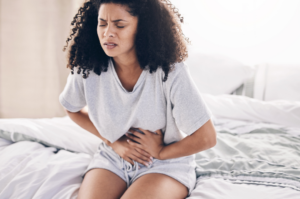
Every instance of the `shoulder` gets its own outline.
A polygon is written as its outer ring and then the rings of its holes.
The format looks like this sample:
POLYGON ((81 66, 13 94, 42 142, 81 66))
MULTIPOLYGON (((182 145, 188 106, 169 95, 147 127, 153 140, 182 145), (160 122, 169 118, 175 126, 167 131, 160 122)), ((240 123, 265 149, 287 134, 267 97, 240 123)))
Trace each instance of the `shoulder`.
POLYGON ((72 76, 71 78, 75 79, 77 81, 84 82, 88 80, 88 81, 92 81, 96 78, 94 77, 100 76, 96 74, 93 70, 93 69, 84 70, 86 71, 84 72, 83 73, 84 69, 80 68, 80 72, 78 67, 74 67, 73 70, 73 75, 71 70, 70 72, 70 76, 72 76), (87 76, 85 79, 84 76, 87 76), (78 72, 79 70, 79 74, 78 72))
MULTIPOLYGON (((171 68, 171 69, 168 74, 168 78, 166 82, 167 83, 168 81, 171 85, 172 83, 172 82, 185 77, 189 76, 189 72, 188 65, 184 62, 176 62, 171 68)), ((162 79, 164 76, 164 72, 161 68, 162 75, 162 79)))
POLYGON ((175 63, 177 73, 175 74, 181 75, 179 74, 185 73, 185 74, 189 73, 189 69, 188 65, 184 62, 180 62, 176 64, 175 63))
POLYGON ((74 77, 72 78, 77 78, 78 79, 82 78, 83 72, 82 71, 84 70, 81 69, 78 75, 78 71, 80 69, 77 67, 73 67, 73 72, 71 69, 70 74, 70 75, 74 77))

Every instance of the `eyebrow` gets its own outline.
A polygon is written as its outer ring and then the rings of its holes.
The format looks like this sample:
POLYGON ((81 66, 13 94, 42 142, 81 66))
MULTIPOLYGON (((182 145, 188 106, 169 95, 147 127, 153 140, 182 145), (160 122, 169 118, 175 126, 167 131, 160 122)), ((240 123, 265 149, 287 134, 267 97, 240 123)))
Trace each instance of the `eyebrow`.
MULTIPOLYGON (((118 20, 113 20, 112 22, 127 21, 122 19, 116 19, 118 20)), ((101 18, 99 18, 99 20, 103 21, 107 21, 101 18)))

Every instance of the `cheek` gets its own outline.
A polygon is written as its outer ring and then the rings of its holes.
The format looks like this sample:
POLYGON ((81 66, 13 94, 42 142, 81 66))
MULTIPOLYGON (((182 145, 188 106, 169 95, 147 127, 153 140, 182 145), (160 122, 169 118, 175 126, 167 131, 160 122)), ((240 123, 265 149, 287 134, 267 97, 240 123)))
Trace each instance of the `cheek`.
POLYGON ((125 44, 126 42, 126 46, 131 47, 134 45, 135 37, 134 32, 132 31, 126 31, 128 32, 124 32, 124 34, 122 36, 122 40, 125 44))
POLYGON ((102 29, 97 28, 97 34, 99 39, 101 39, 103 34, 101 30, 102 29))

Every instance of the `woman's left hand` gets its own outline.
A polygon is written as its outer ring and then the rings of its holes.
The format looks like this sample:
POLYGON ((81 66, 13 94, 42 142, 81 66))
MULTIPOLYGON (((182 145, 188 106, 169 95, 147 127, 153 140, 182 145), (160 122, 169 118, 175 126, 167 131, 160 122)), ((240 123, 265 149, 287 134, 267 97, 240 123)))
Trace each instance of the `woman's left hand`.
POLYGON ((128 130, 134 135, 131 135, 127 133, 125 135, 129 138, 128 141, 130 145, 137 147, 146 151, 153 157, 157 159, 160 159, 160 153, 163 149, 165 146, 163 140, 164 136, 160 129, 156 131, 154 133, 148 130, 138 128, 137 129, 144 133, 144 134, 141 133, 135 130, 136 128, 131 128, 128 130), (137 143, 133 142, 133 140, 137 142, 139 143, 137 143))

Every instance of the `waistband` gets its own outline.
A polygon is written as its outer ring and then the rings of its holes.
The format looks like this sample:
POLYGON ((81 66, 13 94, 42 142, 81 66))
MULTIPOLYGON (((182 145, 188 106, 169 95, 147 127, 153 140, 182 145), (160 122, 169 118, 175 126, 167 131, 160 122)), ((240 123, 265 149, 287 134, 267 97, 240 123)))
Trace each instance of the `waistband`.
MULTIPOLYGON (((108 159, 114 161, 112 162, 117 162, 118 166, 124 173, 126 179, 127 187, 128 188, 132 182, 132 181, 134 178, 138 173, 140 167, 139 163, 133 160, 134 164, 134 165, 125 160, 116 153, 112 148, 113 147, 108 146, 105 142, 101 142, 98 147, 98 153, 99 153, 108 159), (131 179, 129 181, 128 172, 133 171, 134 169, 134 174, 131 179)), ((153 163, 149 165, 148 168, 152 166, 153 163)))

